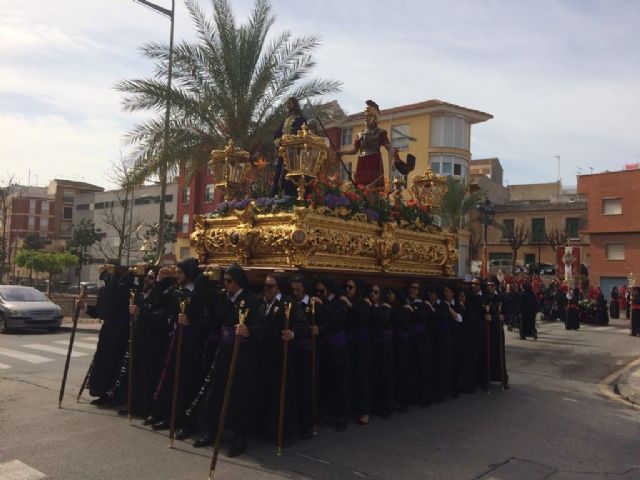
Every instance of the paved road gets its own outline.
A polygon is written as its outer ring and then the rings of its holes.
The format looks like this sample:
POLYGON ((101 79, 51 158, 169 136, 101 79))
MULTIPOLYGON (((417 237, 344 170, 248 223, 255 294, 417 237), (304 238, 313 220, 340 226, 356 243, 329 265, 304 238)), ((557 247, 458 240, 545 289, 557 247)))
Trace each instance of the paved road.
MULTIPOLYGON (((538 342, 518 340, 515 333, 507 333, 507 353, 512 389, 465 396, 425 410, 416 409, 386 421, 374 417, 370 427, 351 426, 343 434, 325 428, 317 438, 296 444, 276 458, 273 445, 253 440, 246 455, 231 460, 221 455, 216 479, 270 479, 299 478, 353 480, 369 479, 580 480, 640 479, 640 417, 637 411, 619 400, 601 383, 640 355, 640 339, 628 336, 622 320, 608 327, 585 326, 579 332, 565 331, 561 324, 542 324, 538 342)), ((189 442, 177 442, 175 450, 169 450, 167 436, 117 416, 113 410, 101 410, 89 405, 86 397, 78 405, 74 397, 91 358, 97 335, 87 324, 79 335, 62 410, 56 406, 68 332, 7 335, 0 337, 0 480, 74 479, 144 480, 207 479, 211 450, 194 450, 189 442)))

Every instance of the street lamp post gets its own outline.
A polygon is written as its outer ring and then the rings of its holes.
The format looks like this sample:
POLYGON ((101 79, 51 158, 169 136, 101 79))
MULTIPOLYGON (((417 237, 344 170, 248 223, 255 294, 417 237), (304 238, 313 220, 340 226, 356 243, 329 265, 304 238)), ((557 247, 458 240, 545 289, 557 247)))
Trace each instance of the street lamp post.
POLYGON ((484 228, 484 237, 483 252, 481 272, 481 277, 485 279, 488 275, 488 226, 493 223, 495 215, 495 210, 489 199, 486 199, 484 204, 480 204, 476 207, 480 215, 480 219, 484 228))
POLYGON ((163 154, 164 159, 160 163, 158 175, 160 182, 160 193, 158 231, 156 255, 159 262, 164 253, 165 241, 166 208, 165 203, 169 156, 169 150, 168 150, 170 131, 170 109, 171 107, 170 94, 172 83, 172 73, 174 34, 175 0, 171 0, 171 10, 165 8, 146 0, 134 0, 135 2, 147 7, 169 18, 170 20, 170 37, 168 66, 167 95, 165 117, 163 154))

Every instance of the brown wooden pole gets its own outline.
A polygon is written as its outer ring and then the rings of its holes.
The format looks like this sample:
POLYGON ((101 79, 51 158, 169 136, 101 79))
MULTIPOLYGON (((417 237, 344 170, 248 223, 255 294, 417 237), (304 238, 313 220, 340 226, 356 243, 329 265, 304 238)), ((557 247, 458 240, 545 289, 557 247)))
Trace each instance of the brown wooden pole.
POLYGON ((84 296, 84 286, 81 286, 77 299, 75 300, 72 321, 73 322, 65 364, 59 395, 58 404, 58 408, 61 408, 62 400, 63 400, 70 362, 71 357, 76 334, 79 315, 80 310, 84 296))
POLYGON ((498 322, 499 320, 499 331, 500 357, 501 379, 501 390, 504 390, 506 382, 506 378, 505 375, 506 371, 505 364, 505 343, 503 325, 503 321, 499 319, 502 314, 502 302, 498 303, 499 311, 498 322))
MULTIPOLYGON (((288 356, 288 340, 283 339, 282 342, 283 346, 281 380, 278 427, 277 456, 281 456, 283 451, 284 429, 284 415, 285 409, 286 387, 288 356)), ((291 307, 291 303, 286 303, 284 307, 284 330, 289 330, 289 323, 291 307)))
MULTIPOLYGON (((233 385, 240 346, 240 338, 237 334, 235 337, 228 377, 226 382, 224 396, 219 418, 219 422, 216 434, 211 464, 208 479, 213 480, 222 438, 225 422, 230 400, 233 385)), ((239 324, 243 326, 249 313, 249 309, 241 309, 239 311, 239 324)))

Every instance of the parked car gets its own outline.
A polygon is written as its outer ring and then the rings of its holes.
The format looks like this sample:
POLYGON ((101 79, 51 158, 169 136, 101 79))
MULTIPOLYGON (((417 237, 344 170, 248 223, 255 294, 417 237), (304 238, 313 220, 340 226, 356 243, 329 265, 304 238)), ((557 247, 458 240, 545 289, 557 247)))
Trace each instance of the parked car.
POLYGON ((555 265, 548 264, 544 263, 534 263, 526 265, 529 275, 555 275, 556 268, 555 265))
MULTIPOLYGON (((98 294, 99 286, 94 282, 80 282, 80 285, 85 287, 85 294, 98 294)), ((69 286, 67 289, 67 293, 74 294, 79 294, 79 287, 77 283, 69 286)))
POLYGON ((62 311, 59 306, 52 302, 41 292, 32 287, 8 285, 0 285, 0 333, 6 333, 15 329, 45 328, 52 332, 61 326, 63 319, 62 311))

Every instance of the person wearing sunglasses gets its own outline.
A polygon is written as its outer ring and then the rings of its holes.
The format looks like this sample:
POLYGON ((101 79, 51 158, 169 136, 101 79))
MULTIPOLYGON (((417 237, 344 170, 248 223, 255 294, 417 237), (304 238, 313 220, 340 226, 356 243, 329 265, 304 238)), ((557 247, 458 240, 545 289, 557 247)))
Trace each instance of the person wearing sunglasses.
POLYGON ((291 346, 294 339, 294 333, 291 325, 295 319, 289 312, 289 327, 285 330, 285 319, 286 309, 293 305, 293 299, 289 296, 290 286, 287 276, 282 273, 275 273, 265 276, 263 284, 263 295, 260 314, 264 316, 264 327, 259 349, 259 360, 257 364, 258 378, 258 400, 256 404, 256 426, 258 433, 270 440, 276 441, 278 432, 279 411, 281 380, 283 364, 283 341, 287 342, 288 353, 287 358, 287 372, 285 394, 284 441, 286 445, 291 444, 297 433, 297 414, 295 400, 295 390, 293 370, 293 356, 291 346))
POLYGON ((383 297, 383 293, 379 284, 373 284, 368 290, 368 299, 371 305, 370 314, 370 333, 372 345, 372 379, 371 384, 372 412, 378 414, 384 419, 388 419, 393 411, 393 377, 394 361, 392 319, 391 321, 392 312, 391 307, 383 297))
POLYGON ((316 311, 319 334, 323 337, 325 349, 322 363, 320 392, 325 392, 326 406, 327 413, 332 416, 337 431, 343 431, 347 429, 350 406, 350 365, 346 331, 348 308, 347 303, 336 294, 337 288, 334 281, 329 277, 320 277, 315 284, 315 295, 312 299, 316 304, 316 311))
POLYGON ((255 388, 257 380, 256 373, 257 350, 264 324, 264 317, 260 315, 260 305, 257 299, 248 289, 249 284, 245 273, 241 266, 233 264, 225 269, 223 278, 226 296, 215 311, 215 317, 221 325, 221 337, 215 359, 215 365, 212 373, 211 382, 200 411, 200 427, 204 433, 193 445, 197 448, 212 444, 219 424, 219 417, 228 376, 236 336, 240 337, 239 350, 228 415, 229 425, 233 427, 234 437, 227 455, 233 457, 240 455, 247 447, 246 439, 251 430, 256 396, 255 388), (240 314, 246 316, 244 323, 239 323, 240 314))
POLYGON ((358 425, 368 425, 370 421, 371 385, 371 344, 369 334, 371 301, 364 296, 364 286, 354 279, 348 279, 345 284, 346 297, 344 300, 348 307, 347 328, 349 339, 351 382, 351 403, 358 425))

